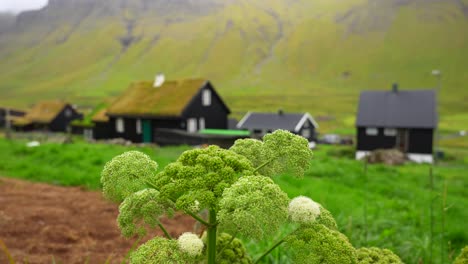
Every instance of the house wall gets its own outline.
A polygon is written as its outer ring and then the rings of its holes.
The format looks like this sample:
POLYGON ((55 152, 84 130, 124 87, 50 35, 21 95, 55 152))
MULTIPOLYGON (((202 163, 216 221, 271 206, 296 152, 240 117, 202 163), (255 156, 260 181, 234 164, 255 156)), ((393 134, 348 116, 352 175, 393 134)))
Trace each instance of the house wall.
POLYGON ((48 130, 55 132, 66 132, 67 128, 67 127, 71 121, 82 118, 82 115, 77 112, 70 105, 66 105, 62 110, 56 117, 48 126, 48 130), (65 113, 68 108, 71 112, 71 116, 67 117, 65 113))
POLYGON ((378 128, 378 134, 374 136, 366 135, 366 127, 357 127, 357 150, 371 151, 377 149, 390 149, 396 147, 396 136, 384 136, 384 128, 378 128))
POLYGON ((413 153, 432 154, 433 150, 433 129, 410 129, 409 134, 409 142, 408 151, 409 153, 413 153))
POLYGON ((115 126, 113 130, 110 122, 95 122, 95 125, 92 130, 93 132, 93 138, 97 140, 108 139, 114 138, 114 136, 115 126))
POLYGON ((110 128, 113 132, 113 138, 123 138, 123 139, 131 141, 135 143, 141 143, 142 141, 142 134, 137 134, 136 125, 136 118, 122 117, 124 121, 124 132, 120 133, 121 132, 117 132, 116 126, 116 122, 117 118, 116 117, 112 117, 109 122, 110 126, 110 128))
MULTIPOLYGON (((357 127, 357 150, 367 151, 371 151, 377 149, 385 149, 394 148, 396 145, 396 136, 384 136, 384 128, 378 128, 378 135, 372 136, 365 134, 366 127, 357 127)), ((433 146, 433 129, 408 129, 409 133, 408 138, 408 147, 407 152, 411 153, 432 154, 433 146)))
POLYGON ((298 135, 303 135, 304 130, 309 130, 309 137, 305 137, 307 138, 309 142, 312 141, 316 141, 316 132, 314 126, 310 120, 308 120, 304 123, 303 127, 299 130, 298 135))
MULTIPOLYGON (((229 113, 222 101, 222 100, 211 85, 208 82, 193 98, 192 100, 184 111, 183 116, 186 120, 189 118, 197 118, 198 121, 202 116, 205 120, 205 128, 227 129, 228 125, 227 117, 229 113), (203 106, 202 101, 202 94, 204 89, 211 89, 211 104, 208 106, 203 106)), ((196 126, 199 126, 198 122, 196 126)))

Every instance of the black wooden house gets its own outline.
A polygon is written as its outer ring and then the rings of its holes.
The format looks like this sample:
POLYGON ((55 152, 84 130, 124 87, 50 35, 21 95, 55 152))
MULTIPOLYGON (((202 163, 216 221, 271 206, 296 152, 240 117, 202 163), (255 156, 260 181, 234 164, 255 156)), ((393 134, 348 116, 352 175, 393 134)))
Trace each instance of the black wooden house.
POLYGON ((27 131, 36 130, 54 132, 66 132, 70 122, 76 119, 80 119, 83 117, 71 104, 58 100, 54 101, 47 101, 39 102, 22 117, 14 118, 12 124, 14 128, 19 131, 27 131))
POLYGON ((121 138, 135 142, 157 142, 158 129, 170 129, 195 133, 199 130, 207 128, 227 129, 227 117, 230 111, 209 81, 204 79, 190 79, 174 81, 165 81, 164 76, 159 75, 154 82, 146 81, 133 83, 119 98, 108 107, 106 114, 109 118, 109 124, 112 129, 112 137, 121 138))
POLYGON ((255 138, 262 138, 265 134, 270 133, 278 129, 288 130, 292 133, 300 135, 306 138, 309 142, 316 141, 318 124, 309 113, 286 113, 281 110, 275 113, 248 112, 239 122, 237 125, 237 129, 243 129, 251 131, 251 136, 255 138))
POLYGON ((357 144, 356 159, 360 159, 367 155, 372 151, 378 149, 397 149, 406 154, 409 159, 418 162, 422 162, 433 163, 433 147, 434 131, 436 130, 438 121, 436 99, 436 94, 434 90, 399 90, 395 84, 392 91, 365 91, 361 93, 360 97, 356 123, 357 133, 357 144))

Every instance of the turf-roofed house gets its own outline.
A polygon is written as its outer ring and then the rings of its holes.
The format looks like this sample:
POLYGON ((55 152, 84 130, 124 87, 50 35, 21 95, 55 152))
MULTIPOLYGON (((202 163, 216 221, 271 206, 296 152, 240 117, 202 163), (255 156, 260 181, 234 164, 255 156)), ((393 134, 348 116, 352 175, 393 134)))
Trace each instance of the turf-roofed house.
POLYGON ((317 132, 316 131, 319 127, 317 123, 309 113, 287 113, 280 109, 277 113, 248 112, 239 122, 237 125, 238 129, 246 130, 250 131, 252 137, 257 138, 262 138, 265 134, 270 133, 278 129, 288 130, 292 133, 300 135, 306 138, 309 142, 316 141, 317 132))
POLYGON ((129 88, 107 108, 107 115, 114 134, 113 137, 122 138, 135 142, 157 142, 158 129, 168 129, 195 133, 206 128, 215 129, 227 129, 227 117, 230 111, 209 81, 204 79, 165 80, 164 75, 157 75, 154 81, 142 81, 131 84, 129 88))
POLYGON ((69 103, 59 100, 55 100, 51 101, 43 101, 36 104, 22 117, 13 118, 12 124, 15 129, 19 131, 29 131, 36 130, 54 132, 66 132, 69 125, 73 120, 82 118, 82 115, 69 103))
POLYGON ((437 128, 438 118, 437 112, 436 93, 434 90, 399 90, 395 83, 391 91, 365 91, 361 93, 360 98, 356 122, 357 132, 357 144, 356 159, 360 159, 364 157, 374 150, 379 149, 397 149, 405 153, 408 159, 418 162, 433 163, 433 145, 434 133, 437 128))

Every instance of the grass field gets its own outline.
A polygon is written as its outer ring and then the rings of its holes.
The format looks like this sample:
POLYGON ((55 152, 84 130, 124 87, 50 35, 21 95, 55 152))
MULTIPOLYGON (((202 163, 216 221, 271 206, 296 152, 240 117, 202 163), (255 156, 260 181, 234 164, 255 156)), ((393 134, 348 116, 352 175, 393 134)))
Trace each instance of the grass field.
MULTIPOLYGON (((386 247, 395 251, 407 263, 417 263, 422 259, 427 264, 431 256, 430 207, 431 196, 433 200, 433 216, 432 253, 433 263, 441 263, 443 257, 446 262, 456 254, 462 246, 468 243, 468 232, 465 221, 468 217, 468 179, 466 175, 468 168, 468 151, 464 149, 446 149, 446 159, 433 168, 434 189, 430 190, 429 165, 409 164, 396 167, 369 164, 367 174, 364 174, 364 163, 352 160, 352 149, 339 147, 319 146, 304 179, 295 179, 287 175, 278 176, 276 180, 291 198, 300 195, 307 195, 319 202, 333 213, 343 233, 347 235, 355 247, 368 246, 386 247), (446 209, 442 215, 443 202, 446 209), (442 227, 442 218, 446 223, 442 227)), ((106 161, 125 151, 137 148, 79 142, 72 144, 63 145, 48 143, 35 148, 27 148, 24 141, 8 141, 0 138, 0 175, 67 186, 85 186, 91 189, 99 189, 100 172, 106 161)), ((177 158, 187 147, 156 148, 145 147, 137 149, 148 154, 163 167, 177 158)), ((287 255, 280 250, 274 251, 267 263, 287 263, 287 255)), ((248 242, 249 249, 255 256, 271 245, 267 242, 257 243, 248 242)), ((287 233, 288 229, 286 226, 282 233, 287 233)))

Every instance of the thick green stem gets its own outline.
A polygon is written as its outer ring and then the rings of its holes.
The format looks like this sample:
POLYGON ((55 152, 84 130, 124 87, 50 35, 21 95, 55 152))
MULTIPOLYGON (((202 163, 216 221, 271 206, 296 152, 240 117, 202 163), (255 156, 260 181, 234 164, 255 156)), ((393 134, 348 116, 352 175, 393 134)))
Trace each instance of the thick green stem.
POLYGON ((283 243, 284 243, 284 239, 281 240, 274 245, 267 251, 254 262, 255 263, 257 263, 272 251, 277 247, 283 243))
POLYGON ((162 224, 163 223, 158 223, 158 225, 164 233, 165 235, 168 239, 172 239, 171 235, 169 234, 162 224))
POLYGON ((209 213, 209 225, 207 226, 208 240, 207 250, 208 252, 207 256, 208 258, 208 264, 215 264, 216 262, 216 231, 217 233, 216 213, 214 210, 210 210, 209 213))

